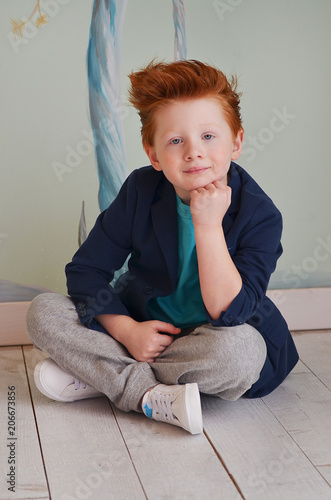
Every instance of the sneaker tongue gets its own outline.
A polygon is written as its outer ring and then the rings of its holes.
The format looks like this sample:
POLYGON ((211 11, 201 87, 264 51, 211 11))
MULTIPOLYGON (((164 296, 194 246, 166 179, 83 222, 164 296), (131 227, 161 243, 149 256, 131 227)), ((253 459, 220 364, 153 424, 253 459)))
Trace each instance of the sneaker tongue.
POLYGON ((174 423, 174 419, 178 420, 173 413, 172 408, 172 394, 164 394, 156 392, 151 395, 152 400, 153 412, 153 419, 160 420, 165 422, 174 423))
POLYGON ((75 390, 79 390, 80 388, 85 389, 86 389, 86 384, 75 378, 74 381, 74 386, 75 390))

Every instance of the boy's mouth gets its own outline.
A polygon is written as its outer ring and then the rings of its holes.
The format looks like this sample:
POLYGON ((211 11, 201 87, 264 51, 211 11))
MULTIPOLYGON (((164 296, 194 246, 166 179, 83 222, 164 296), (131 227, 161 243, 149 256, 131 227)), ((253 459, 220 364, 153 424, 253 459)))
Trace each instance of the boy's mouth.
POLYGON ((184 173, 191 174, 198 174, 203 172, 209 169, 211 167, 193 166, 195 167, 190 167, 190 168, 184 171, 184 173))

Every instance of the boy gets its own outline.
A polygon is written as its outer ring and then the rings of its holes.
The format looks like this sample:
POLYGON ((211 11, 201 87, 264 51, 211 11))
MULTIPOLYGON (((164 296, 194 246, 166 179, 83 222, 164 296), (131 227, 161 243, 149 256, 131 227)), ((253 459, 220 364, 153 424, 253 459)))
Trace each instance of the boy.
POLYGON ((280 240, 282 228, 281 215, 270 199, 244 170, 234 163, 242 152, 243 131, 235 79, 231 82, 217 69, 197 61, 182 61, 167 64, 151 62, 146 68, 131 74, 130 102, 138 109, 142 125, 142 143, 152 165, 132 172, 109 208, 99 216, 91 233, 66 268, 68 290, 71 298, 48 294, 38 296, 31 305, 27 320, 29 334, 35 345, 49 354, 51 358, 38 364, 35 371, 36 385, 43 394, 60 401, 70 401, 106 394, 117 407, 125 411, 141 411, 149 417, 179 426, 195 435, 203 431, 199 391, 233 401, 242 396, 260 397, 269 393, 279 385, 296 364, 298 355, 285 321, 276 307, 265 295, 270 276, 282 251, 280 240), (114 287, 110 286, 115 270, 121 268, 129 255, 128 271, 118 279, 114 287))

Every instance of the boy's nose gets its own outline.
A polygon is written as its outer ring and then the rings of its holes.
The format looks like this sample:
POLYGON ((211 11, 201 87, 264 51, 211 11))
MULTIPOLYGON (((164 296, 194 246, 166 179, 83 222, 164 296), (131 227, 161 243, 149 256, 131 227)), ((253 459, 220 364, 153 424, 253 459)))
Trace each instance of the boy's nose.
POLYGON ((198 146, 195 142, 190 142, 189 144, 188 142, 185 152, 185 158, 186 160, 190 160, 201 157, 203 156, 202 149, 202 148, 198 146))

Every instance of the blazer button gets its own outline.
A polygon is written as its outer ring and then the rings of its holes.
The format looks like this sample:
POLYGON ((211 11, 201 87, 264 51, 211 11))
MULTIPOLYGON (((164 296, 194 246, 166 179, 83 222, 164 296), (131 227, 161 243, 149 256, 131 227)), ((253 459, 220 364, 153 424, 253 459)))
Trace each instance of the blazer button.
POLYGON ((85 303, 78 303, 77 307, 78 311, 79 312, 81 317, 85 317, 87 314, 86 308, 84 304, 85 303))
POLYGON ((232 324, 234 319, 233 316, 228 316, 228 318, 226 320, 227 324, 232 324))
POLYGON ((147 294, 151 294, 153 290, 152 287, 146 286, 144 289, 144 293, 147 294))

